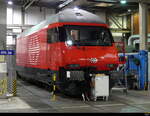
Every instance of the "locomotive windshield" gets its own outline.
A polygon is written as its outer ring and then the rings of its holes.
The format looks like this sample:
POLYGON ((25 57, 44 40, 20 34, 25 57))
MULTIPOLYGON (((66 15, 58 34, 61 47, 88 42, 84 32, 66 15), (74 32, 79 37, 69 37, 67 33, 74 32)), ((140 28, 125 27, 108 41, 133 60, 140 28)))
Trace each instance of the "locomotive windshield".
POLYGON ((79 26, 81 27, 73 26, 66 26, 65 31, 66 29, 67 40, 65 41, 70 41, 73 45, 86 46, 111 46, 113 41, 113 40, 112 36, 110 32, 107 28, 101 27, 93 27, 79 26))

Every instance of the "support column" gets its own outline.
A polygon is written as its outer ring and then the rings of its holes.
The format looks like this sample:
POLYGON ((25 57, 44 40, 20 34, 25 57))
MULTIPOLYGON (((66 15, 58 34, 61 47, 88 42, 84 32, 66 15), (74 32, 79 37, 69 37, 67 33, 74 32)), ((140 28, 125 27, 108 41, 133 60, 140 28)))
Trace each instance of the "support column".
MULTIPOLYGON (((16 56, 14 55, 8 55, 7 58, 7 67, 8 77, 7 82, 8 82, 7 86, 7 90, 10 95, 16 96, 17 92, 17 82, 16 71, 16 67, 15 69, 16 65, 16 56)), ((8 47, 7 45, 7 50, 17 50, 15 48, 17 47, 14 45, 9 45, 8 47)))
POLYGON ((0 50, 5 50, 6 48, 6 31, 7 33, 6 28, 6 6, 7 8, 5 1, 6 0, 0 0, 0 50))
POLYGON ((134 22, 133 24, 134 18, 134 14, 132 12, 131 19, 131 35, 135 34, 134 33, 134 22))
MULTIPOLYGON (((5 2, 7 1, 4 0, 0 0, 0 50, 6 50, 6 31, 7 33, 6 28, 6 9, 7 7, 5 2)), ((7 71, 6 60, 5 56, 0 55, 0 98, 6 98, 7 90, 7 71)))
POLYGON ((147 12, 148 8, 147 10, 147 4, 142 2, 140 2, 139 5, 139 26, 140 40, 140 50, 147 50, 147 12))
POLYGON ((25 10, 23 6, 21 10, 22 15, 21 18, 23 27, 25 24, 25 10))

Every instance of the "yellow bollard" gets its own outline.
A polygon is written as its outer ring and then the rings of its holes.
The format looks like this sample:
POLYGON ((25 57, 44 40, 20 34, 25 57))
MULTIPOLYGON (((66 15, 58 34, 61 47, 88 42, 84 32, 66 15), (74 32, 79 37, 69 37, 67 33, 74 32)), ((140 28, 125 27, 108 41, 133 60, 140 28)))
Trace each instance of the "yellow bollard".
POLYGON ((16 96, 17 94, 17 82, 14 78, 13 83, 13 89, 12 90, 13 96, 16 96))
POLYGON ((53 91, 52 100, 55 101, 56 99, 55 90, 56 92, 56 84, 55 86, 56 78, 56 74, 54 74, 53 77, 53 91))
POLYGON ((55 101, 56 99, 55 90, 56 88, 54 84, 53 86, 53 93, 52 100, 55 101))
POLYGON ((2 95, 6 94, 7 90, 7 79, 4 79, 0 80, 0 96, 4 96, 2 95))

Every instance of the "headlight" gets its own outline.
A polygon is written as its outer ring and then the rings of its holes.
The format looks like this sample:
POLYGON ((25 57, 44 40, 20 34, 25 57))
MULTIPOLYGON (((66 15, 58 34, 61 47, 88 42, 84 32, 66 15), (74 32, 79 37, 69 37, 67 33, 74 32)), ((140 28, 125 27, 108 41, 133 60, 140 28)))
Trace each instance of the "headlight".
POLYGON ((74 43, 70 40, 66 41, 66 42, 68 46, 72 46, 73 44, 74 43))

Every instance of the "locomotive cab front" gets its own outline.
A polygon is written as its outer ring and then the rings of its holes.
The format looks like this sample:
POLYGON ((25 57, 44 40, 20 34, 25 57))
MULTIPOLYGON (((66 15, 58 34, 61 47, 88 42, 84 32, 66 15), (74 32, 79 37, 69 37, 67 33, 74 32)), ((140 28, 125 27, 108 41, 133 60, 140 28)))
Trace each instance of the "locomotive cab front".
POLYGON ((108 28, 100 26, 72 26, 68 25, 68 26, 61 27, 61 28, 62 34, 60 39, 63 41, 64 41, 61 47, 62 53, 63 63, 64 68, 69 69, 74 69, 76 68, 81 69, 79 68, 95 67, 95 71, 105 71, 114 70, 118 65, 118 54, 114 44, 113 38, 108 28))

